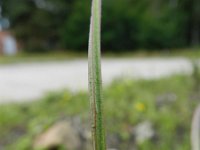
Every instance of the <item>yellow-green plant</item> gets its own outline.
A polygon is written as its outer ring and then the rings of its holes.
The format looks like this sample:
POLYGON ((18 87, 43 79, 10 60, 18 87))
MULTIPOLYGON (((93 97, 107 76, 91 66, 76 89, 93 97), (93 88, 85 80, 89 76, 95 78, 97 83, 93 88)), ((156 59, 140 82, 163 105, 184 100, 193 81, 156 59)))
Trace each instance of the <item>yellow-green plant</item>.
POLYGON ((90 25, 89 42, 88 58, 89 68, 89 83, 90 103, 91 107, 92 125, 93 149, 96 150, 106 150, 105 134, 103 122, 102 101, 102 88, 101 67, 101 18, 101 0, 92 0, 91 21, 90 25))

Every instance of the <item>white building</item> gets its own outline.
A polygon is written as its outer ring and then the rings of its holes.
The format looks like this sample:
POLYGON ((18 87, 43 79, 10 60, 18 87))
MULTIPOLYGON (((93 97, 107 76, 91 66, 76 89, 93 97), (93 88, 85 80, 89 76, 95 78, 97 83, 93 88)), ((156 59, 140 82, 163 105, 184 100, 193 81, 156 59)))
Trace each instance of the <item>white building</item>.
POLYGON ((1 5, 0 8, 0 54, 3 55, 15 55, 17 52, 17 42, 13 36, 12 37, 11 33, 5 31, 3 30, 8 29, 10 24, 9 25, 9 20, 6 18, 2 17, 1 12, 1 5))
POLYGON ((0 32, 0 54, 5 55, 10 55, 8 56, 13 55, 15 55, 17 52, 17 43, 15 39, 9 32, 1 31, 0 32))

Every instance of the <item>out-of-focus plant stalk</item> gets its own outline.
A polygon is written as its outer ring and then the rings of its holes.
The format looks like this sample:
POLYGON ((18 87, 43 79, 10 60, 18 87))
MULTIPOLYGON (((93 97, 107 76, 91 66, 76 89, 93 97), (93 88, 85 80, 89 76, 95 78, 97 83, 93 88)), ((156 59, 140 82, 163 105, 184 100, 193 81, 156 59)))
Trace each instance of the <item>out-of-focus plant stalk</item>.
POLYGON ((88 62, 89 64, 89 83, 90 103, 91 107, 92 125, 93 146, 93 150, 106 150, 105 134, 103 122, 102 101, 102 88, 101 67, 101 18, 101 0, 92 0, 92 11, 90 27, 89 40, 88 62))
POLYGON ((192 122, 191 133, 191 142, 192 150, 200 150, 200 104, 195 111, 194 114, 192 122))

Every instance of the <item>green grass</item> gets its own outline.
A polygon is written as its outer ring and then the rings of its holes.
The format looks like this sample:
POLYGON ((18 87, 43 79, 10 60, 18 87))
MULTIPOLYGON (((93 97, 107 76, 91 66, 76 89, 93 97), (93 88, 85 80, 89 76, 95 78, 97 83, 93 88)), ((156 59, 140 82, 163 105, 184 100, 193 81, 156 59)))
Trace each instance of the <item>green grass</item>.
POLYGON ((63 61, 75 59, 80 58, 87 58, 87 54, 82 52, 59 52, 41 53, 31 53, 33 54, 27 53, 22 53, 22 52, 14 56, 0 56, 0 64, 8 64, 19 63, 36 62, 40 62, 57 61, 63 61))
MULTIPOLYGON (((126 51, 122 51, 118 53, 114 52, 116 51, 110 52, 103 50, 103 57, 106 58, 138 58, 157 57, 161 57, 165 58, 172 57, 185 57, 191 59, 195 59, 200 58, 200 48, 192 49, 187 48, 189 49, 183 49, 163 50, 139 50, 127 52, 126 51)), ((79 58, 83 58, 86 59, 87 57, 87 53, 85 52, 75 52, 70 51, 66 52, 60 52, 40 53, 28 54, 30 53, 19 53, 18 55, 10 57, 2 56, 0 56, 0 65, 3 64, 21 63, 32 62, 59 61, 63 61, 75 59, 79 58)))
MULTIPOLYGON (((116 145, 119 150, 128 150, 131 143, 135 143, 136 147, 141 150, 147 150, 151 149, 160 150, 190 150, 190 129, 192 114, 199 101, 200 96, 199 91, 195 84, 197 80, 190 77, 182 76, 176 76, 164 79, 147 81, 143 80, 137 81, 126 79, 120 79, 115 81, 104 90, 104 103, 106 116, 105 120, 108 133, 108 137, 114 135, 120 140, 119 145, 116 145), (135 126, 145 121, 149 121, 153 124, 153 128, 156 136, 141 143, 137 143, 132 136, 130 132, 135 126)), ((81 117, 82 122, 88 122, 89 107, 88 100, 88 96, 86 92, 71 93, 66 90, 58 93, 52 93, 37 101, 25 104, 5 104, 0 106, 0 145, 4 145, 6 150, 11 150, 15 149, 20 150, 31 150, 31 144, 35 136, 39 134, 49 127, 50 125, 63 118, 77 116, 81 117)))
POLYGON ((155 57, 161 57, 165 58, 172 57, 185 57, 191 59, 200 58, 200 48, 185 48, 181 49, 172 49, 154 50, 150 50, 140 49, 132 51, 119 51, 117 54, 115 51, 111 52, 108 52, 104 51, 104 57, 116 57, 133 58, 138 58, 155 57))

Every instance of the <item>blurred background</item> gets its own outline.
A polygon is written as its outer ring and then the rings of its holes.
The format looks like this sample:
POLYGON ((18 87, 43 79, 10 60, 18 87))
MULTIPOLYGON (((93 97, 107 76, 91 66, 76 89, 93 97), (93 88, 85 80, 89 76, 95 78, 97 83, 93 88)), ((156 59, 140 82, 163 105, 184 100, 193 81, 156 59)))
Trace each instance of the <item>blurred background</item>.
MULTIPOLYGON (((199 69, 200 47, 200 0, 103 0, 102 23, 102 66, 104 93, 105 120, 107 133, 107 143, 109 150, 147 150, 151 149, 164 150, 191 150, 193 145, 200 145, 194 141, 200 141, 198 134, 200 131, 198 121, 199 117, 195 117, 194 111, 200 102, 200 73, 199 69)), ((87 91, 88 78, 87 61, 87 53, 89 30, 91 0, 0 0, 0 150, 91 150, 91 144, 89 113, 89 103, 87 91)))
MULTIPOLYGON (((124 50, 129 51, 133 51, 139 49, 158 49, 181 48, 194 46, 198 46, 200 42, 200 31, 199 27, 200 17, 200 5, 198 0, 194 0, 190 1, 186 0, 152 0, 154 1, 146 0, 137 1, 133 0, 120 0, 116 1, 111 0, 103 2, 102 29, 102 49, 116 52, 119 51, 124 52, 124 50)), ((12 32, 18 41, 21 49, 26 52, 48 52, 61 50, 66 51, 71 50, 79 52, 87 50, 88 32, 90 13, 90 0, 83 1, 79 0, 68 1, 62 0, 55 1, 53 0, 22 0, 18 1, 8 0, 1 0, 1 28, 7 31, 12 32)))

